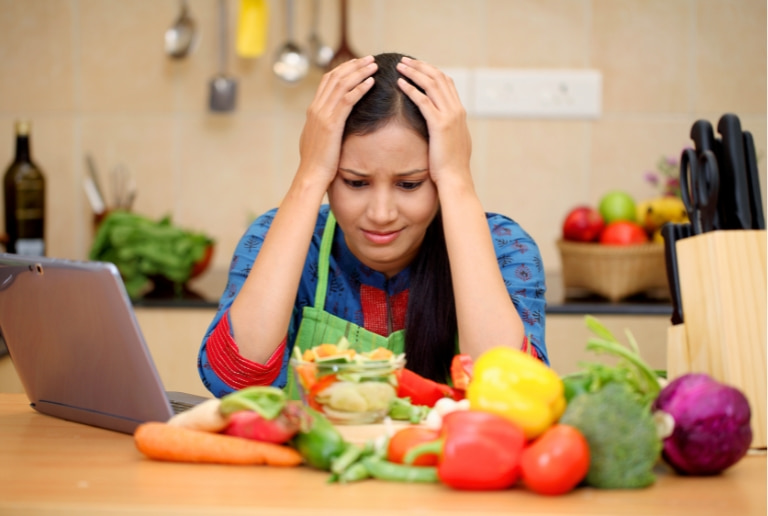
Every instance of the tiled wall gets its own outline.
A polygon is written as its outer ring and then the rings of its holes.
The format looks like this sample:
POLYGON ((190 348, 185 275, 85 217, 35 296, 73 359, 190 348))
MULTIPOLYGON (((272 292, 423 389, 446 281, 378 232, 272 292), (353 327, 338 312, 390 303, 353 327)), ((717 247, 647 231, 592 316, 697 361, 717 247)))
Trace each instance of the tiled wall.
MULTIPOLYGON (((51 255, 85 258, 92 238, 90 210, 82 189, 85 153, 92 153, 105 184, 109 170, 121 162, 135 175, 139 189, 135 210, 154 217, 170 213, 178 224, 210 233, 219 241, 214 264, 224 267, 249 218, 278 204, 298 162, 297 143, 307 106, 322 73, 315 71, 297 87, 280 83, 271 73, 271 58, 286 36, 282 1, 270 0, 269 52, 255 61, 237 58, 230 44, 229 71, 239 82, 237 110, 231 114, 213 114, 207 110, 208 82, 217 70, 216 0, 189 0, 203 37, 197 50, 184 61, 172 61, 163 54, 163 34, 178 13, 177 0, 0 0, 0 165, 10 162, 13 152, 13 120, 21 115, 33 119, 33 153, 49 180, 48 244, 51 255)), ((501 211, 520 221, 541 244, 546 268, 555 271, 560 266, 555 244, 563 215, 577 203, 595 203, 606 190, 622 187, 641 199, 655 194, 642 175, 664 154, 677 154, 687 143, 690 126, 698 117, 716 121, 723 112, 737 112, 745 129, 753 131, 759 152, 766 156, 766 4, 764 0, 350 0, 350 43, 359 54, 398 50, 449 67, 596 68, 604 74, 603 116, 596 120, 470 119, 474 138, 473 168, 478 190, 488 210, 501 211)), ((334 47, 338 42, 337 0, 321 0, 321 36, 334 47)), ((305 42, 309 27, 311 0, 296 0, 296 35, 305 42)), ((240 2, 228 0, 232 28, 240 2)), ((766 159, 760 162, 763 191, 766 183, 766 159)))

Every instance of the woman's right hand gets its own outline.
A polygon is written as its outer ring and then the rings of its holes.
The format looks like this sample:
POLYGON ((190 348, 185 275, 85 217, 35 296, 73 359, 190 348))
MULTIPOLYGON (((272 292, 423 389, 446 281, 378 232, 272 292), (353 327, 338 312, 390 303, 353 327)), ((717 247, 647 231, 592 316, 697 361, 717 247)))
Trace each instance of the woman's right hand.
POLYGON ((300 140, 300 163, 297 176, 305 175, 308 180, 316 179, 324 182, 326 187, 333 181, 337 172, 344 127, 352 108, 374 84, 372 75, 378 67, 371 55, 361 58, 351 60, 341 64, 323 76, 314 98, 307 111, 307 116, 300 140))

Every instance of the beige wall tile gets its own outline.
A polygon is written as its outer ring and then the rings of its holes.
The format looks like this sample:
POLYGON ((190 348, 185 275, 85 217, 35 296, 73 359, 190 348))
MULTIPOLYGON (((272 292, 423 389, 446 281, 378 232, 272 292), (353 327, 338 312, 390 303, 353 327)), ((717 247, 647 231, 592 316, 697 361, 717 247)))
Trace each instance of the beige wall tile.
POLYGON ((60 111, 71 110, 74 105, 74 88, 76 77, 73 58, 72 3, 55 0, 30 0, 22 2, 15 0, 0 0, 0 112, 12 110, 27 113, 38 113, 51 110, 60 111))
POLYGON ((666 155, 679 157, 683 148, 690 145, 689 133, 692 122, 688 117, 662 117, 612 118, 595 125, 592 138, 589 191, 588 201, 596 204, 604 194, 611 190, 618 189, 625 190, 639 200, 659 194, 643 177, 646 171, 655 169, 658 159, 666 155))
POLYGON ((481 32, 487 40, 486 53, 480 58, 490 67, 572 67, 576 68, 589 66, 589 2, 585 0, 487 0, 485 11, 485 29, 481 32))
POLYGON ((76 27, 78 32, 81 93, 79 97, 79 104, 85 112, 113 112, 150 111, 170 112, 173 108, 174 84, 170 77, 169 64, 163 50, 163 34, 176 14, 178 4, 170 1, 138 0, 127 2, 120 0, 79 0, 76 27))
POLYGON ((690 93, 691 62, 689 55, 691 40, 691 3, 687 0, 594 0, 592 13, 591 66, 602 70, 604 75, 603 86, 603 108, 606 113, 647 112, 685 112, 690 106, 690 93))
POLYGON ((589 154, 590 124, 586 122, 538 121, 515 121, 497 120, 488 122, 484 141, 479 143, 481 152, 487 154, 485 170, 474 171, 479 183, 478 191, 487 210, 500 212, 518 221, 539 244, 546 269, 556 268, 557 258, 555 243, 559 235, 562 219, 569 208, 586 201, 586 179, 589 174, 589 154))
POLYGON ((173 203, 176 222, 184 227, 204 231, 216 237, 217 244, 214 265, 226 267, 237 242, 244 232, 251 217, 274 207, 278 201, 271 196, 271 184, 278 151, 275 142, 279 135, 280 125, 277 117, 234 115, 204 115, 190 117, 179 124, 177 130, 179 135, 178 168, 175 172, 175 193, 173 203))
MULTIPOLYGON (((174 159, 178 150, 174 136, 174 121, 167 116, 151 114, 143 115, 95 115, 82 117, 82 155, 78 157, 78 174, 85 175, 85 154, 92 156, 108 206, 112 209, 117 206, 115 198, 119 187, 117 167, 122 166, 135 182, 137 189, 133 210, 156 220, 173 212, 175 193, 174 159)), ((88 249, 92 242, 87 241, 88 249)))
POLYGON ((478 62, 483 60, 485 36, 482 13, 484 9, 484 2, 469 2, 465 0, 421 0, 417 2, 410 0, 388 0, 384 2, 378 2, 376 11, 364 20, 360 20, 360 26, 352 30, 367 33, 378 31, 381 38, 378 45, 369 50, 363 44, 359 47, 361 52, 375 53, 387 51, 396 51, 410 54, 420 59, 444 66, 476 66, 478 62))
POLYGON ((738 0, 727 2, 712 0, 696 1, 695 21, 696 25, 695 50, 695 66, 696 92, 693 98, 696 110, 709 111, 732 112, 739 114, 756 113, 766 114, 766 2, 759 0, 738 0))

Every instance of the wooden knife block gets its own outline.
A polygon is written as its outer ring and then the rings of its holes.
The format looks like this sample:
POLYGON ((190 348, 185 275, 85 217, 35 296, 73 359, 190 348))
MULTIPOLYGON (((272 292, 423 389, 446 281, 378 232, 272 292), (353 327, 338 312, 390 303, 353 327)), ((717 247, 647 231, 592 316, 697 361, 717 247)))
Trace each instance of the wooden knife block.
POLYGON ((668 372, 671 379, 686 372, 703 372, 726 384, 739 388, 748 398, 752 412, 753 448, 766 448, 766 231, 748 230, 711 231, 678 241, 676 247, 684 323, 670 327, 668 334, 668 372))

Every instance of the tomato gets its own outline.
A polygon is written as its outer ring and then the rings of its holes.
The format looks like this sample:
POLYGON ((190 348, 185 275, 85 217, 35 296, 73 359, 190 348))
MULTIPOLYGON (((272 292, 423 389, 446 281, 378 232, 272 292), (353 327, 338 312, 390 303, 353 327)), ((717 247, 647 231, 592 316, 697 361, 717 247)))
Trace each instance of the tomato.
MULTIPOLYGON (((407 427, 399 430, 390 438, 387 453, 387 458, 390 462, 402 464, 404 456, 410 449, 419 444, 436 440, 440 435, 438 431, 427 428, 413 426, 415 427, 407 427)), ((438 460, 438 456, 433 453, 431 454, 423 454, 416 459, 413 464, 423 466, 433 466, 437 464, 438 460)))
POLYGON ((307 395, 308 402, 311 407, 322 412, 322 407, 315 399, 318 394, 338 381, 336 374, 331 374, 322 377, 311 386, 307 395))
POLYGON ((537 493, 547 495, 557 495, 569 492, 583 480, 587 473, 589 466, 589 448, 586 440, 579 430, 572 426, 557 424, 551 427, 523 450, 521 460, 521 470, 523 482, 529 489, 537 493))
POLYGON ((644 228, 637 223, 628 221, 617 221, 609 224, 604 228, 600 236, 600 243, 606 245, 629 245, 642 244, 648 242, 649 238, 644 228))

